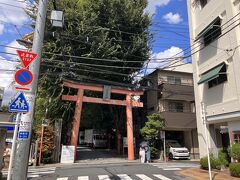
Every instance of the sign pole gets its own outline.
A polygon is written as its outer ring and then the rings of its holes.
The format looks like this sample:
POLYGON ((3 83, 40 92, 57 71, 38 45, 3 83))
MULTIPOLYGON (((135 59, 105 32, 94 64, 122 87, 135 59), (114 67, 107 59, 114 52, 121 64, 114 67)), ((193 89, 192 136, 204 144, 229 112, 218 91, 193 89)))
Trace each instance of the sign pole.
POLYGON ((12 167, 14 160, 15 153, 16 149, 17 139, 18 132, 18 128, 20 120, 20 113, 17 113, 15 126, 14 131, 12 146, 12 148, 10 158, 9 166, 8 171, 8 175, 7 180, 11 180, 12 171, 12 167))
POLYGON ((205 106, 203 102, 201 102, 202 112, 202 116, 204 128, 205 134, 205 138, 207 150, 208 164, 209 175, 209 179, 212 180, 211 167, 210 157, 209 152, 209 146, 208 141, 209 143, 208 138, 207 130, 206 115, 205 106))
POLYGON ((40 0, 39 3, 37 15, 34 35, 33 46, 32 51, 37 54, 38 54, 38 57, 32 63, 29 68, 29 69, 33 74, 33 81, 30 85, 30 91, 25 93, 26 99, 28 100, 29 106, 29 112, 21 116, 21 123, 26 125, 24 126, 26 127, 19 127, 19 131, 23 129, 29 133, 29 137, 19 140, 19 144, 16 155, 16 159, 14 169, 13 176, 12 180, 26 180, 27 178, 28 165, 30 148, 31 138, 31 134, 33 122, 36 95, 38 80, 42 50, 44 37, 45 24, 46 20, 47 8, 48 0, 40 0))
POLYGON ((164 133, 163 139, 164 141, 164 161, 166 164, 166 146, 165 135, 165 131, 163 131, 164 133))

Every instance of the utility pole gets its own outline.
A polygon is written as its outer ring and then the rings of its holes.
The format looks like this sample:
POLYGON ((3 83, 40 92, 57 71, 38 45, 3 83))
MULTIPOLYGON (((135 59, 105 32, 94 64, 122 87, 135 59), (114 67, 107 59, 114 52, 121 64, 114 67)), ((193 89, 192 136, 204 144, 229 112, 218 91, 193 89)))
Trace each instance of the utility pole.
POLYGON ((33 61, 33 62, 30 66, 30 70, 33 74, 33 81, 31 85, 30 86, 30 91, 25 93, 24 93, 27 100, 29 104, 29 112, 25 114, 22 115, 20 124, 19 131, 21 130, 23 123, 24 125, 24 130, 29 132, 29 137, 26 139, 19 139, 19 145, 18 147, 14 165, 12 180, 26 180, 27 178, 28 163, 29 159, 29 155, 31 140, 31 133, 32 129, 34 112, 37 87, 39 72, 41 56, 44 37, 45 24, 47 11, 47 4, 48 0, 39 0, 39 4, 36 22, 35 30, 34 35, 33 46, 32 51, 38 55, 37 59, 33 61))

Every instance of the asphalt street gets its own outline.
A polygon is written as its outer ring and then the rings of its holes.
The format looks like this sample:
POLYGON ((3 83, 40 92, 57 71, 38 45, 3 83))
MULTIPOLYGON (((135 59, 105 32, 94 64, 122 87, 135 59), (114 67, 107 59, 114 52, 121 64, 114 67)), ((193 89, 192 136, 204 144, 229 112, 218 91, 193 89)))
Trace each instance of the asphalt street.
POLYGON ((53 170, 53 168, 49 168, 49 173, 46 168, 42 171, 30 173, 28 174, 29 180, 72 180, 160 180, 189 180, 189 178, 183 177, 177 173, 181 170, 190 167, 195 167, 199 166, 195 163, 187 162, 182 163, 176 162, 172 162, 170 163, 157 163, 143 164, 137 163, 101 164, 94 164, 88 165, 84 164, 78 165, 58 167, 53 170))

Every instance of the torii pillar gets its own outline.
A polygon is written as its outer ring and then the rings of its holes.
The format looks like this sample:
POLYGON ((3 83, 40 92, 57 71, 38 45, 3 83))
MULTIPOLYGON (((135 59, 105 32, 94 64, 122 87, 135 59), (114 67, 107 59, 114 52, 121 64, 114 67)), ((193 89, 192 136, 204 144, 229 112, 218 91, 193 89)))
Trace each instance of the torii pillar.
POLYGON ((83 102, 93 103, 106 104, 117 105, 126 106, 126 116, 127 120, 126 122, 127 128, 128 150, 128 160, 134 160, 134 156, 133 127, 132 108, 135 107, 143 107, 143 103, 134 101, 132 100, 132 96, 136 95, 141 96, 139 95, 143 95, 143 91, 136 91, 127 89, 111 87, 111 93, 118 94, 126 95, 126 100, 104 100, 100 98, 96 98, 84 96, 84 90, 88 90, 92 91, 103 92, 104 88, 103 85, 98 85, 84 84, 78 83, 71 81, 65 80, 63 84, 64 84, 64 86, 69 88, 78 89, 78 91, 77 95, 64 95, 62 96, 62 100, 71 101, 75 101, 76 105, 74 117, 73 124, 71 139, 71 145, 75 146, 75 160, 76 158, 76 150, 78 139, 78 135, 80 124, 82 105, 83 102))

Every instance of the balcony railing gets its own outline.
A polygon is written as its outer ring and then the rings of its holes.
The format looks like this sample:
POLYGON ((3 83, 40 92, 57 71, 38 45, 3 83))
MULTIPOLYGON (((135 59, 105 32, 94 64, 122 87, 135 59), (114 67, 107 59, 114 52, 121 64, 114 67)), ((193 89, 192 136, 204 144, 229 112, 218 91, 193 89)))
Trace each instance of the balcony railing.
POLYGON ((173 77, 170 79, 167 77, 162 77, 158 79, 159 84, 166 83, 166 84, 177 85, 192 86, 193 86, 193 79, 187 78, 183 78, 173 77))
POLYGON ((159 110, 162 112, 166 112, 181 113, 195 113, 195 110, 194 109, 186 108, 175 108, 163 107, 159 110))

